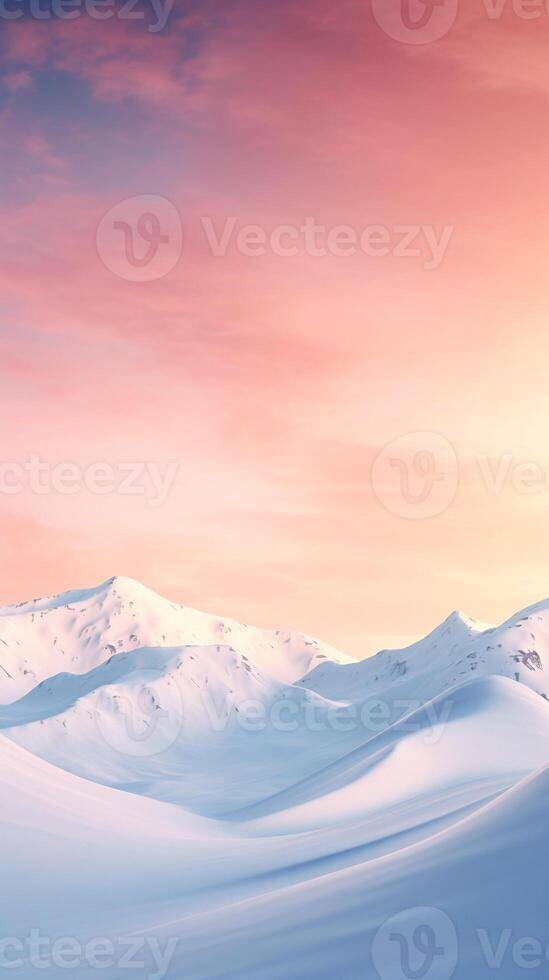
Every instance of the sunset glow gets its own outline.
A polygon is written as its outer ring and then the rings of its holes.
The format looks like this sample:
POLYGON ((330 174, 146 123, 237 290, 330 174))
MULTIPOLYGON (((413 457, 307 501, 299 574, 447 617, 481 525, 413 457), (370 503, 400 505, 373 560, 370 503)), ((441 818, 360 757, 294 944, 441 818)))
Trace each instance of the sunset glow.
POLYGON ((2 147, 0 262, 2 344, 1 385, 0 604, 100 582, 116 574, 134 577, 173 600, 263 626, 284 625, 309 632, 359 658, 427 632, 457 605, 479 620, 497 621, 549 593, 549 453, 547 185, 549 78, 549 17, 545 8, 467 0, 442 38, 417 45, 389 36, 365 0, 233 1, 196 5, 177 0, 164 29, 152 31, 140 20, 21 16, 1 25, 0 136, 2 147), (397 496, 410 461, 399 449, 410 432, 411 462, 452 491, 436 511, 403 513, 397 496), (142 262, 148 241, 165 265, 150 279, 142 262), (141 243, 131 231, 143 212, 159 218, 141 225, 141 243))

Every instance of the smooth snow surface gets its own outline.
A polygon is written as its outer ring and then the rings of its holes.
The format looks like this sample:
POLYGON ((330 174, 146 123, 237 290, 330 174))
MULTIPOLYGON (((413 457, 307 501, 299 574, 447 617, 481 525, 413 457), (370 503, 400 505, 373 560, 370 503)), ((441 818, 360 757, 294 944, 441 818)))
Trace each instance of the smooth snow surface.
POLYGON ((546 864, 549 834, 549 601, 537 604, 499 627, 487 627, 455 612, 422 642, 357 663, 310 637, 286 631, 269 632, 174 605, 128 579, 113 579, 99 587, 0 609, 0 739, 2 875, 0 966, 12 977, 168 977, 172 980, 353 978, 465 980, 548 976, 549 909, 546 864), (32 942, 33 930, 46 938, 39 954, 32 942))

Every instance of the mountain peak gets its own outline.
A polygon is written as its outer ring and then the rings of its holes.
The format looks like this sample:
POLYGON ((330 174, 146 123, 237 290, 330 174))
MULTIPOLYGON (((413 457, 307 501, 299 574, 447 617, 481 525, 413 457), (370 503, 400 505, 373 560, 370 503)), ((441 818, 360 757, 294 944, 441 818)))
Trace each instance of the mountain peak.
POLYGON ((455 627, 464 627, 468 629, 484 629, 484 626, 464 612, 458 609, 453 610, 442 625, 452 628, 455 627))
POLYGON ((146 595, 150 597, 153 596, 162 597, 139 581, 131 577, 119 575, 114 575, 96 588, 97 593, 107 592, 111 594, 116 594, 123 595, 124 597, 136 594, 142 597, 146 595))

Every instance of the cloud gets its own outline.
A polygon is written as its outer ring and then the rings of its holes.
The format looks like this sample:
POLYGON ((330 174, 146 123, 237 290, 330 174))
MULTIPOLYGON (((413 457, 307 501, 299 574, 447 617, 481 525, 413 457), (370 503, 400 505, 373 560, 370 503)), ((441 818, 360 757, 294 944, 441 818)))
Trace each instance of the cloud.
POLYGON ((549 96, 549 75, 547 71, 546 53, 549 36, 549 18, 543 8, 533 8, 535 19, 526 19, 520 16, 520 6, 508 4, 491 4, 486 0, 467 8, 469 15, 462 18, 458 29, 450 35, 441 52, 442 57, 458 66, 462 70, 464 83, 469 88, 500 90, 511 98, 522 91, 549 96))
POLYGON ((13 94, 32 86, 33 80, 30 71, 26 70, 21 70, 3 75, 1 79, 2 83, 9 92, 13 94))

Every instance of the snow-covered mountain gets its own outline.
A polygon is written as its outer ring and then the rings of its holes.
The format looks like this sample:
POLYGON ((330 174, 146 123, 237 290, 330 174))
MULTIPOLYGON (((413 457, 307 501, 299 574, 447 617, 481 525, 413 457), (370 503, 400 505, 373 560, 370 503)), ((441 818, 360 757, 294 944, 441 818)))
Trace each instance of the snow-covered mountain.
POLYGON ((499 626, 490 626, 480 623, 457 610, 425 638, 404 649, 383 651, 372 658, 349 666, 327 663, 313 666, 305 681, 309 688, 332 696, 361 699, 366 691, 370 693, 399 690, 425 701, 447 689, 479 676, 503 676, 518 681, 544 697, 549 698, 549 600, 544 600, 518 613, 499 626))
POLYGON ((105 662, 113 655, 145 647, 214 646, 232 647, 242 656, 248 656, 258 669, 265 669, 275 677, 287 681, 294 681, 325 658, 343 663, 350 659, 312 638, 292 631, 272 631, 256 629, 229 619, 216 617, 170 602, 132 579, 115 577, 97 587, 73 591, 0 609, 0 701, 12 701, 31 690, 36 684, 59 672, 85 673, 105 662))
MULTIPOLYGON (((0 609, 0 829, 5 850, 1 906, 5 935, 23 937, 37 925, 50 936, 111 937, 113 950, 123 936, 140 936, 149 957, 143 976, 160 976, 152 950, 172 950, 163 974, 175 980, 362 977, 395 980, 415 974, 441 980, 494 975, 477 930, 488 929, 494 940, 510 926, 543 941, 543 897, 548 894, 539 856, 547 845, 547 767, 549 756, 549 601, 536 604, 498 627, 486 626, 456 612, 418 644, 358 662, 299 632, 260 630, 173 604, 129 579, 112 579, 98 587, 0 609), (443 947, 440 922, 459 948, 436 955, 428 970, 413 942, 414 928, 430 929, 443 947), (391 937, 409 929, 413 972, 406 973, 391 937)), ((506 948, 499 971, 502 980, 516 980, 517 960, 506 948)), ((35 973, 27 951, 13 974, 27 979, 35 973)), ((70 976, 91 977, 94 971, 85 957, 70 976)), ((43 972, 48 977, 67 976, 53 957, 43 972)), ((119 959, 114 951, 108 978, 119 977, 119 959)))

